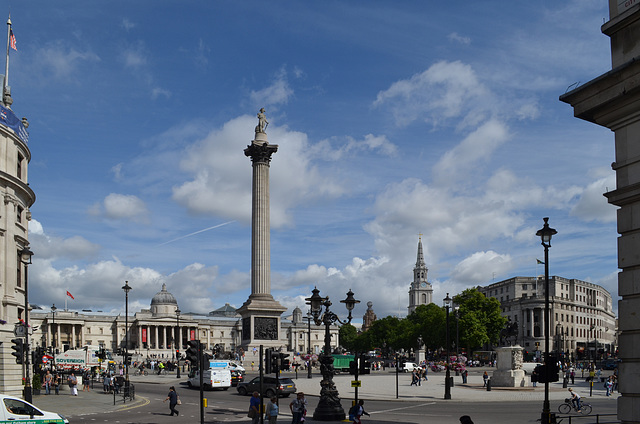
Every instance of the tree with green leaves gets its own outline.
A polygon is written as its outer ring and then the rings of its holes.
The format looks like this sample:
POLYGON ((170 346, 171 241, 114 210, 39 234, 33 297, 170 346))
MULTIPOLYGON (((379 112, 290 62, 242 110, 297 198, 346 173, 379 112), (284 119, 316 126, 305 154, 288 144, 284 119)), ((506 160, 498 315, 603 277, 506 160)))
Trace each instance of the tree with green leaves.
POLYGON ((413 348, 417 347, 417 343, 418 337, 422 337, 423 343, 427 349, 435 350, 445 345, 446 333, 446 314, 444 308, 440 307, 432 303, 427 305, 420 305, 407 317, 407 321, 412 322, 412 334, 413 344, 409 347, 413 348))
MULTIPOLYGON (((474 287, 463 291, 461 294, 454 296, 453 300, 455 304, 459 306, 460 343, 470 351, 478 348, 486 344, 497 344, 499 341, 500 333, 508 320, 501 315, 500 302, 496 299, 487 297, 474 287)), ((455 326, 455 319, 453 323, 455 326)))

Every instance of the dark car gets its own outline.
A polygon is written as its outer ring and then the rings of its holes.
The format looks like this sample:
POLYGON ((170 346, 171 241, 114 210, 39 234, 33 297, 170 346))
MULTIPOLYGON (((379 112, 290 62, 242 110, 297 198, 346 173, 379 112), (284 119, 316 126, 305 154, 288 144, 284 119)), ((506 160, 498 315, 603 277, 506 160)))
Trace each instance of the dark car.
MULTIPOLYGON (((279 397, 287 397, 296 392, 296 387, 294 382, 289 378, 281 378, 278 380, 279 386, 277 385, 275 377, 263 377, 263 395, 270 398, 276 394, 276 390, 279 397)), ((259 392, 260 390, 260 377, 257 377, 247 382, 238 383, 237 390, 240 395, 251 395, 254 391, 259 392)))
POLYGON ((244 381, 244 372, 241 371, 236 369, 231 369, 231 380, 232 386, 236 386, 240 383, 244 381))
POLYGON ((602 361, 601 366, 602 369, 607 370, 613 370, 617 368, 618 366, 618 360, 612 359, 609 359, 602 361))

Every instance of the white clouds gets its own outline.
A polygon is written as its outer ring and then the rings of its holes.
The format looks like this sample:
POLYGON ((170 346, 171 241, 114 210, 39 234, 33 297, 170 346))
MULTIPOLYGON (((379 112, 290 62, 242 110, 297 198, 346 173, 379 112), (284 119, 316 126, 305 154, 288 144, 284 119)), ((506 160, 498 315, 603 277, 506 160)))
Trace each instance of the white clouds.
POLYGON ((80 236, 75 236, 65 239, 59 237, 47 235, 39 221, 32 220, 29 225, 29 231, 31 248, 36 254, 38 259, 48 260, 51 259, 66 259, 76 261, 84 259, 92 259, 99 251, 101 247, 91 242, 80 236))
POLYGON ((459 61, 453 62, 442 61, 430 66, 427 70, 408 79, 395 82, 387 90, 379 92, 373 105, 378 108, 386 104, 390 108, 398 125, 407 125, 416 120, 420 120, 431 124, 435 126, 451 119, 463 117, 462 122, 477 122, 480 116, 484 116, 492 103, 490 94, 481 83, 472 67, 459 61))
MULTIPOLYGON (((272 83, 268 86, 256 91, 251 91, 250 96, 252 104, 263 107, 280 104, 286 104, 294 93, 288 82, 286 69, 283 65, 276 74, 272 83)), ((295 70, 296 75, 300 74, 300 70, 295 70)))
POLYGON ((123 18, 121 24, 122 27, 128 32, 132 29, 136 27, 136 26, 137 25, 127 18, 123 18))
POLYGON ((356 140, 355 138, 348 136, 340 138, 336 136, 330 140, 323 140, 311 146, 311 150, 315 156, 328 160, 335 161, 343 159, 350 154, 366 151, 376 151, 385 156, 394 156, 397 152, 397 146, 389 141, 386 136, 376 136, 372 134, 368 134, 361 140, 356 140), (337 145, 337 147, 333 149, 332 144, 337 145))
POLYGON ((449 33, 448 38, 449 40, 455 42, 465 45, 467 45, 471 44, 471 38, 463 36, 460 36, 458 33, 454 32, 450 34, 449 33))
POLYGON ((100 62, 100 57, 90 50, 80 51, 63 43, 60 41, 50 43, 44 47, 37 50, 35 56, 40 63, 39 64, 44 70, 54 74, 56 78, 71 78, 82 64, 100 62))
POLYGON ((139 223, 147 223, 149 220, 149 211, 143 201, 135 195, 124 195, 115 193, 111 193, 103 200, 102 204, 95 204, 90 208, 89 213, 95 216, 101 216, 110 220, 121 220, 139 223))
POLYGON ((485 285, 489 281, 492 274, 499 275, 507 275, 510 270, 514 267, 511 256, 507 254, 499 254, 493 251, 480 252, 476 252, 459 262, 453 269, 450 275, 451 280, 468 286, 479 285, 485 285))
POLYGON ((607 175, 591 183, 582 191, 579 199, 571 211, 571 215, 579 218, 585 221, 616 222, 616 207, 609 204, 603 194, 615 188, 615 175, 613 171, 609 171, 607 175))
MULTIPOLYGON (((220 215, 248 223, 251 215, 251 160, 240 153, 247 145, 247 135, 252 133, 256 122, 254 118, 244 116, 227 122, 222 129, 213 131, 205 138, 188 149, 186 157, 181 162, 181 169, 194 175, 193 179, 174 187, 173 192, 173 199, 194 214, 207 214, 220 215)), ((292 224, 288 210, 305 202, 338 196, 344 191, 330 175, 322 175, 320 170, 312 164, 307 153, 309 149, 306 135, 270 125, 268 135, 270 140, 276 140, 280 147, 277 153, 272 156, 272 162, 278 164, 270 168, 271 224, 273 229, 292 224)))

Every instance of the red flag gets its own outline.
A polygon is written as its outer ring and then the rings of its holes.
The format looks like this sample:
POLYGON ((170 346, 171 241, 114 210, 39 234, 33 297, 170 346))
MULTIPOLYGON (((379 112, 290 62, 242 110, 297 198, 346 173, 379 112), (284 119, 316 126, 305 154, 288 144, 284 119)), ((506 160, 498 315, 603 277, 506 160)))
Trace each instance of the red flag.
POLYGON ((75 300, 74 296, 68 291, 66 293, 67 297, 68 296, 75 300))
POLYGON ((11 28, 10 30, 10 35, 9 39, 10 43, 10 47, 16 51, 17 51, 16 42, 16 38, 11 28))

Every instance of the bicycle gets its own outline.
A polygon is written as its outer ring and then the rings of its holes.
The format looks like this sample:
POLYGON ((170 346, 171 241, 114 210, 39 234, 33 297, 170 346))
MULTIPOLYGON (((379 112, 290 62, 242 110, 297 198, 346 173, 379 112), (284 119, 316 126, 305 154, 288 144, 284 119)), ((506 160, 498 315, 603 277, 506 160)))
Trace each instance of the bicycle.
POLYGON ((569 414, 572 410, 580 414, 585 415, 589 415, 592 411, 592 407, 589 403, 581 402, 581 409, 579 410, 573 406, 573 404, 570 398, 565 398, 565 402, 558 407, 558 411, 562 414, 569 414))
POLYGON ((136 369, 135 374, 137 376, 142 375, 146 376, 148 375, 148 371, 146 369, 140 370, 141 369, 136 369))

